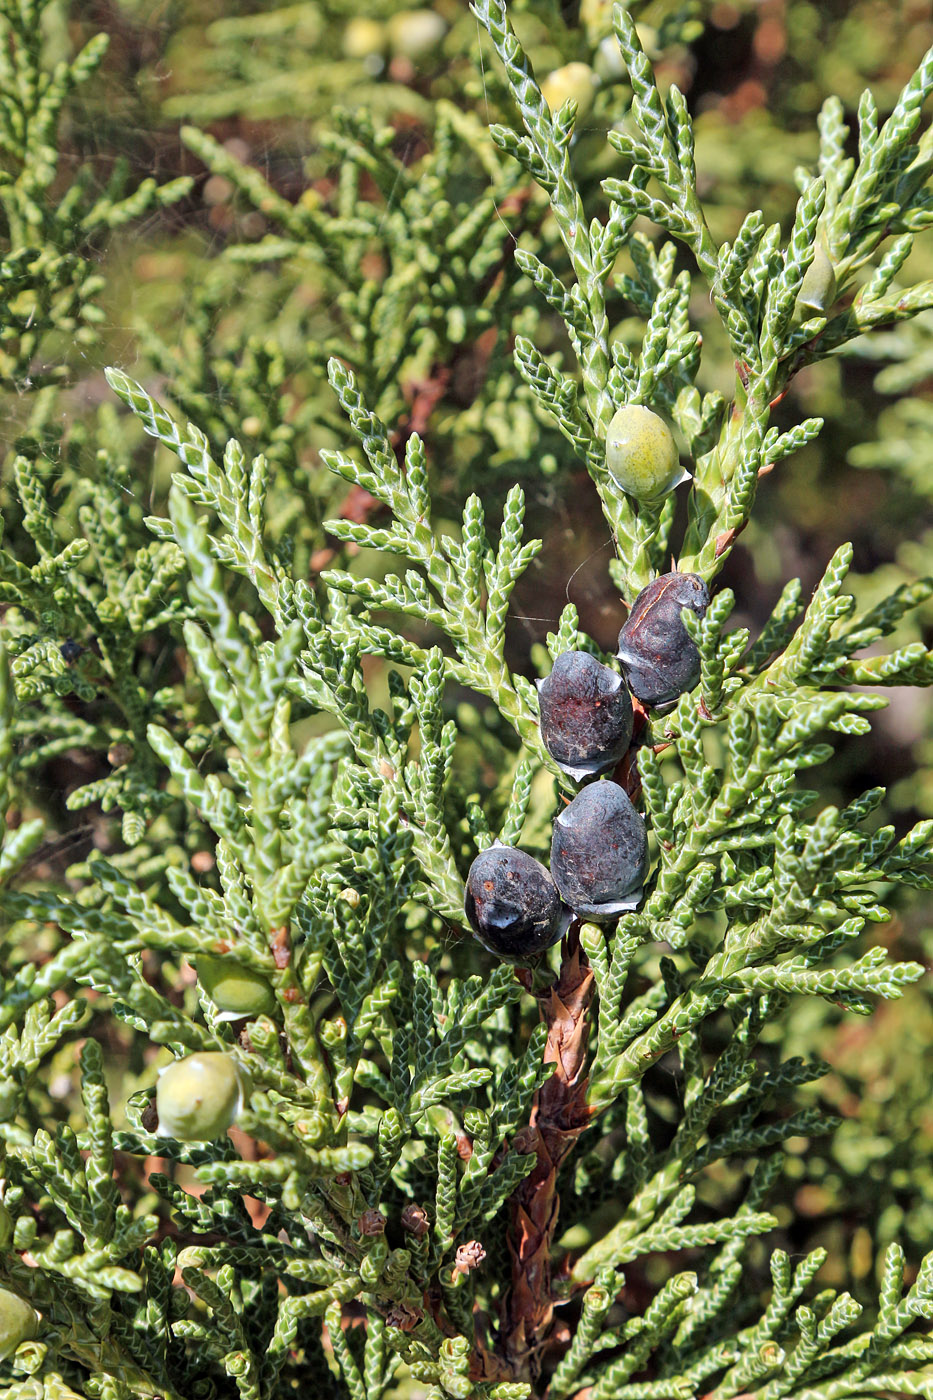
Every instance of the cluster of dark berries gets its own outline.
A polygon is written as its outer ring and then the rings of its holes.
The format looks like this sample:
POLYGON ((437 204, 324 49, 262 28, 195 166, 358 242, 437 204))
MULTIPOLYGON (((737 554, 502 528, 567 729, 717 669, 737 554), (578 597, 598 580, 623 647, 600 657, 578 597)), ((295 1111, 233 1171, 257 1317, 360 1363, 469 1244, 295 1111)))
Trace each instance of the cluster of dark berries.
MULTIPOLYGON (((621 785, 603 778, 585 785, 554 822, 549 870, 526 853, 497 842, 477 857, 468 874, 464 910, 478 940, 497 956, 524 959, 540 954, 562 937, 574 915, 597 921, 610 920, 639 903, 647 867, 646 825, 621 785)), ((689 608, 702 617, 710 600, 706 584, 696 575, 675 572, 659 577, 639 594, 620 633, 618 655, 625 680, 588 653, 571 651, 558 655, 548 679, 538 684, 542 741, 557 764, 577 782, 598 778, 622 759, 630 746, 633 728, 632 694, 645 706, 666 706, 698 682, 701 659, 682 622, 682 609, 689 608)))

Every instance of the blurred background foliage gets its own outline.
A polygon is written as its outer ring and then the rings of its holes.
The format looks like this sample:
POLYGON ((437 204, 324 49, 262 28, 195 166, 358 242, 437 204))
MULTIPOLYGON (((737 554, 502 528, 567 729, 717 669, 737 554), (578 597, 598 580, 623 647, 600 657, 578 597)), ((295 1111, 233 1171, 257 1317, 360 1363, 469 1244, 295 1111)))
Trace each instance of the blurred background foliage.
MULTIPOLYGON (((26 161, 8 136, 0 158, 0 274, 19 329, 1 341, 5 548, 32 563, 16 454, 38 463, 55 547, 93 536, 94 511, 121 510, 128 559, 152 543, 143 517, 161 512, 172 467, 129 418, 117 413, 101 367, 115 363, 204 430, 217 451, 231 434, 271 461, 276 550, 305 576, 333 563, 379 574, 387 564, 324 535, 325 516, 370 517, 374 499, 335 484, 317 456, 342 430, 322 367, 332 353, 354 365, 365 395, 402 443, 417 428, 452 518, 470 491, 481 492, 493 521, 515 479, 529 495, 530 529, 547 543, 519 590, 509 660, 526 675, 568 597, 600 644, 611 647, 623 615, 606 573, 611 544, 582 466, 516 374, 510 352, 519 331, 550 356, 565 353, 562 332, 512 258, 518 241, 559 267, 559 242, 543 196, 490 142, 485 124, 508 113, 508 94, 465 2, 450 0, 416 11, 378 0, 361 15, 339 0, 285 5, 189 0, 56 3, 42 10, 41 66, 87 57, 54 124, 35 112, 34 141, 55 146, 40 186, 20 189, 26 161), (102 31, 107 52, 84 48, 102 31)), ((701 190, 717 238, 732 237, 750 207, 789 227, 796 198, 795 169, 814 165, 820 101, 834 91, 853 122, 862 88, 871 85, 883 115, 933 37, 929 0, 693 0, 630 5, 662 81, 677 81, 695 115, 701 190)), ((929 569, 933 540, 933 316, 926 314, 798 376, 775 415, 782 429, 813 413, 827 419, 822 434, 763 481, 754 522, 732 554, 724 579, 739 599, 735 623, 758 629, 790 576, 811 589, 840 541, 855 541, 861 605, 929 569)), ((37 681, 32 733, 22 732, 15 823, 41 811, 53 831, 32 872, 81 887, 82 861, 92 848, 156 874, 186 849, 209 872, 202 831, 173 802, 145 797, 147 773, 135 770, 134 735, 157 713, 173 715, 191 750, 211 759, 206 714, 179 647, 171 568, 158 579, 159 609, 144 615, 119 666, 94 634, 94 608, 67 614, 52 601, 6 616, 37 681)), ((916 1259, 933 1228, 933 1011, 923 989, 861 1021, 808 1000, 781 1027, 785 1053, 823 1055, 831 1073, 810 1092, 840 1116, 832 1136, 792 1144, 785 1193, 785 1242, 793 1251, 828 1245, 825 1281, 867 1297, 877 1249, 899 1234, 916 1259)), ((538 73, 590 105, 574 148, 581 187, 594 209, 612 156, 604 138, 629 101, 603 0, 514 0, 514 20, 538 73)), ((884 820, 900 828, 933 812, 933 719, 920 691, 894 691, 866 737, 844 741, 820 778, 828 801, 845 801, 879 781, 892 784, 884 820)), ((508 767, 510 740, 471 695, 455 701, 467 743, 458 754, 460 797, 489 788, 508 767)), ((140 1083, 142 1049, 129 1030, 101 1020, 119 1103, 140 1083)), ((733 370, 701 294, 691 310, 705 341, 701 387, 731 391, 733 370)), ((901 908, 886 933, 899 958, 931 958, 933 942, 917 906, 901 908)), ((56 1060, 41 1118, 69 1115, 74 1067, 70 1052, 56 1060)), ((659 1126, 679 1088, 664 1061, 650 1073, 659 1126)), ((151 969, 179 1001, 194 994, 190 969, 171 963, 151 969)), ((10 966, 50 951, 19 943, 17 929, 4 930, 2 953, 10 966)), ((920 238, 904 282, 933 276, 931 240, 920 238)), ((619 291, 612 334, 634 336, 638 308, 619 291)), ((28 29, 27 6, 5 2, 5 42, 28 29)), ((386 688, 380 662, 370 657, 374 694, 386 688)), ((906 626, 933 628, 930 605, 906 626)), ((99 566, 89 555, 89 598, 99 566)), ((634 269, 623 256, 616 284, 634 269)))

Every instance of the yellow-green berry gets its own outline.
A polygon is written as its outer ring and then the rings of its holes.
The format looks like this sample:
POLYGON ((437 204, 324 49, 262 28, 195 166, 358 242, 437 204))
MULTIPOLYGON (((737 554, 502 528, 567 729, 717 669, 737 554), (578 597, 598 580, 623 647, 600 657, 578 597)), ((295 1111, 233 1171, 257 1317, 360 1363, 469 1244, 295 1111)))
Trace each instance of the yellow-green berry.
POLYGON ((11 1356, 22 1343, 35 1337, 38 1329, 39 1317, 35 1310, 28 1302, 9 1290, 0 1287, 0 1360, 4 1360, 11 1356))
POLYGON ((797 298, 797 307, 803 311, 825 312, 834 302, 836 295, 836 279, 835 270, 824 238, 821 234, 817 240, 813 258, 804 276, 797 298))
POLYGON ((245 1016, 256 1016, 273 1012, 276 1005, 275 995, 268 981, 260 974, 229 959, 201 957, 197 961, 198 980, 221 1013, 221 1019, 233 1019, 245 1016))
POLYGON ((556 114, 567 100, 572 99, 577 102, 577 119, 585 117, 593 106, 598 80, 590 66, 578 60, 567 64, 549 73, 541 83, 541 91, 552 113, 556 114))
POLYGON ((364 60, 373 54, 380 55, 386 46, 387 35, 385 25, 381 22, 368 16, 354 16, 348 22, 344 30, 342 44, 345 55, 351 59, 364 60))
POLYGON ((611 32, 612 24, 612 0, 580 0, 578 15, 579 23, 586 28, 591 41, 611 32))
POLYGON ((662 418, 643 405, 626 405, 617 410, 609 424, 606 441, 606 465, 610 476, 623 491, 638 501, 650 504, 661 499, 689 476, 681 467, 677 448, 672 432, 662 418))
POLYGON ((242 1104, 243 1094, 243 1080, 234 1059, 223 1052, 198 1052, 172 1063, 160 1074, 156 1094, 156 1104, 159 1121, 159 1135, 173 1137, 181 1141, 212 1141, 226 1133, 235 1120, 242 1104))
POLYGON ((441 16, 429 9, 399 11, 387 20, 387 30, 390 47, 395 54, 403 55, 412 61, 426 56, 439 45, 449 27, 441 16))

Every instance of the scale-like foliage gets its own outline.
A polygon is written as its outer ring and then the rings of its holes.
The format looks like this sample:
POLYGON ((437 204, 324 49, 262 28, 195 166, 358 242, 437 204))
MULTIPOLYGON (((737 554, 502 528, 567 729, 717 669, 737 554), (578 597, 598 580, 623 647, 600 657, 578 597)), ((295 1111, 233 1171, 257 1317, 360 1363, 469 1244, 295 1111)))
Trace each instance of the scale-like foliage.
POLYGON ((0 138, 4 172, 0 187, 0 299, 4 305, 0 353, 0 380, 30 390, 68 375, 68 364, 59 364, 50 344, 53 332, 86 347, 96 343, 104 313, 98 301, 106 283, 96 268, 94 253, 107 236, 154 208, 174 204, 188 192, 191 181, 185 177, 162 185, 148 177, 128 193, 128 163, 117 163, 107 189, 95 191, 90 168, 79 169, 68 186, 63 189, 57 136, 63 109, 75 88, 94 80, 110 43, 106 34, 96 34, 72 60, 59 62, 51 72, 43 61, 42 4, 23 0, 6 0, 0 8, 0 138))

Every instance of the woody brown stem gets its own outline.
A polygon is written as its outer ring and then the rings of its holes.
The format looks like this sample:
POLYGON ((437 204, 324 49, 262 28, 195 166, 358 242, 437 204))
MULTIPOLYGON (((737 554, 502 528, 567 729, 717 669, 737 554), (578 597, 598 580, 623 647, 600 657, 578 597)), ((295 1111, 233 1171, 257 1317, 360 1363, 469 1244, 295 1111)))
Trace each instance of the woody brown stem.
POLYGON ((581 950, 577 925, 573 925, 566 939, 559 979, 540 996, 541 1011, 549 1030, 543 1061, 554 1065, 554 1072, 535 1096, 528 1128, 537 1158, 535 1169, 524 1179, 511 1198, 511 1220, 508 1240, 512 1261, 512 1287, 507 1306, 504 1345, 511 1372, 518 1379, 533 1379, 540 1368, 540 1356, 552 1325, 554 1308, 551 1272, 551 1252, 560 1209, 556 1175, 592 1116, 586 1102, 585 1052, 588 1034, 588 1013, 594 990, 593 974, 581 950))

